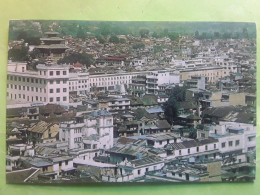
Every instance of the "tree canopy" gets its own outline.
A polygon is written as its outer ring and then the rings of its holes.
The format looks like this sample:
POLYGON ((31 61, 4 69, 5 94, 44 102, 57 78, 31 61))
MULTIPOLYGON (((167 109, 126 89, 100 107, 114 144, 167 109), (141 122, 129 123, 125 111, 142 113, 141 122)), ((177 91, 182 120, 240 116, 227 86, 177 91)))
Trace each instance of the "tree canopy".
POLYGON ((175 119, 178 115, 179 104, 177 100, 176 101, 175 97, 171 96, 168 100, 168 101, 163 104, 163 108, 166 120, 172 125, 175 119))
POLYGON ((59 60, 58 59, 58 64, 73 64, 78 62, 84 65, 86 65, 86 67, 89 67, 92 63, 93 65, 94 60, 92 55, 84 53, 83 54, 79 53, 72 53, 65 56, 65 57, 59 60))
POLYGON ((8 52, 8 56, 9 60, 16 61, 28 61, 29 59, 29 52, 28 54, 29 48, 24 45, 22 45, 18 47, 15 47, 9 50, 8 52))

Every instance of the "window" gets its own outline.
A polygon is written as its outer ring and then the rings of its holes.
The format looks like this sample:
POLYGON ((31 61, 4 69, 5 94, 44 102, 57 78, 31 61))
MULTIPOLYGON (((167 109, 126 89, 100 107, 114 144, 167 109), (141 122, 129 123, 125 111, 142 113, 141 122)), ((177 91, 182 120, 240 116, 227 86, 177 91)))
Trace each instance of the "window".
POLYGON ((50 76, 53 76, 53 71, 50 71, 50 76))
POLYGON ((50 89, 50 93, 53 93, 53 89, 50 89))
POLYGON ((222 148, 225 148, 226 147, 226 143, 224 142, 221 144, 222 148))
POLYGON ((60 101, 60 97, 56 97, 56 101, 59 102, 60 101))
POLYGON ((62 166, 62 162, 59 162, 59 166, 62 166))
POLYGON ((63 88, 63 92, 67 92, 67 88, 63 88))
POLYGON ((68 160, 66 160, 65 163, 65 165, 68 165, 68 160))
POLYGON ((139 168, 138 173, 139 176, 141 174, 141 170, 139 168))
POLYGON ((229 141, 229 147, 232 147, 233 145, 233 141, 229 141))
POLYGON ((60 93, 60 88, 57 88, 56 91, 56 93, 60 93))
POLYGON ((179 151, 179 155, 183 154, 182 153, 180 149, 179 151))
POLYGON ((216 149, 216 144, 214 144, 214 149, 216 149))
POLYGON ((188 149, 188 154, 190 154, 190 149, 188 149))
POLYGON ((68 73, 65 71, 63 71, 63 75, 66 75, 68 73))
POLYGON ((150 169, 146 168, 146 172, 148 172, 148 170, 150 169))
POLYGON ((207 151, 208 150, 208 146, 206 144, 205 146, 205 150, 207 151))
POLYGON ((50 84, 53 84, 53 80, 50 80, 50 84))
POLYGON ((60 84, 60 80, 58 80, 57 79, 56 84, 60 84))
POLYGON ((250 136, 252 137, 248 137, 248 141, 250 142, 255 140, 255 136, 250 136))
POLYGON ((31 83, 34 83, 34 79, 32 77, 31 79, 31 83))
POLYGON ((31 87, 31 91, 34 91, 34 87, 31 87))
POLYGON ((236 147, 237 146, 240 144, 240 140, 236 140, 235 143, 236 147))
POLYGON ((198 146, 196 151, 199 152, 199 148, 198 146))
POLYGON ((179 173, 179 177, 182 177, 182 175, 183 174, 179 173))
POLYGON ((159 141, 159 144, 162 145, 162 141, 159 141))
POLYGON ((56 71, 56 75, 60 75, 60 71, 56 71))
POLYGON ((53 98, 50 98, 50 102, 53 102, 53 98))
POLYGON ((63 101, 66 101, 67 99, 67 97, 65 95, 63 98, 63 101))

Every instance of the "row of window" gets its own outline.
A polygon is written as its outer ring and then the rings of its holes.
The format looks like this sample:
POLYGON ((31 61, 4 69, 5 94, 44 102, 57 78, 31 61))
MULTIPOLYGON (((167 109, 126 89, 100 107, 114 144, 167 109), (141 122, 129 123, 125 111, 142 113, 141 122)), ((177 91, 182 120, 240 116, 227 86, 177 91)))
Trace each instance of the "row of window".
POLYGON ((38 92, 42 93, 42 92, 46 93, 46 89, 45 88, 43 89, 44 88, 33 87, 25 86, 17 85, 9 84, 11 85, 7 84, 7 88, 9 88, 9 85, 11 89, 16 89, 26 91, 38 92))
POLYGON ((78 138, 74 138, 74 142, 81 142, 82 140, 82 138, 80 137, 76 137, 78 138))
MULTIPOLYGON (((131 79, 131 76, 118 76, 116 77, 111 77, 111 80, 128 79, 126 78, 131 79)), ((99 81, 103 81, 110 80, 110 77, 106 78, 93 78, 92 77, 91 82, 99 81)))
MULTIPOLYGON (((61 89, 60 88, 56 88, 56 93, 60 93, 61 89)), ((54 93, 54 89, 49 89, 50 94, 51 93, 54 93)), ((67 92, 67 88, 63 88, 63 92, 67 92)))
POLYGON ((80 129, 74 129, 74 133, 81 133, 83 131, 80 129))
MULTIPOLYGON (((15 81, 24 82, 40 84, 45 84, 48 82, 44 79, 30 78, 21 77, 17 76, 13 76, 7 75, 7 80, 15 81)), ((55 80, 57 81, 54 83, 59 84, 61 83, 61 80, 55 80)), ((63 84, 66 84, 67 82, 66 80, 62 80, 63 84)), ((55 82, 52 80, 51 79, 49 83, 52 84, 55 82)))
MULTIPOLYGON (((60 102, 61 101, 61 97, 56 97, 56 102, 60 102)), ((54 102, 54 98, 52 96, 50 99, 49 97, 49 102, 54 102)), ((63 101, 67 101, 67 97, 65 96, 63 97, 62 98, 63 101)))
POLYGON ((31 102, 35 101, 39 101, 43 102, 42 101, 46 102, 46 97, 32 96, 27 96, 27 99, 25 94, 14 94, 10 93, 10 95, 7 91, 7 96, 11 98, 9 99, 13 99, 15 100, 19 99, 23 99, 27 101, 33 101, 31 102))
MULTIPOLYGON (((67 75, 67 71, 54 71, 49 71, 49 75, 52 76, 54 75, 55 72, 57 77, 58 76, 61 75, 61 72, 62 72, 62 75, 67 75)), ((41 76, 41 72, 40 70, 40 74, 41 76)))
MULTIPOLYGON (((239 146, 240 144, 240 140, 236 140, 235 142, 235 146, 239 146)), ((233 146, 233 141, 228 141, 228 146, 231 147, 233 146)), ((223 142, 221 145, 222 148, 225 148, 226 146, 226 142, 223 142)))
POLYGON ((43 79, 29 78, 22 77, 16 76, 7 75, 7 80, 13 81, 26 82, 31 83, 35 83, 46 84, 46 80, 43 79))
POLYGON ((107 82, 106 84, 106 82, 98 83, 90 83, 90 86, 104 86, 111 85, 122 84, 126 84, 131 82, 129 81, 130 82, 126 81, 127 82, 119 81, 115 81, 113 82, 112 80, 111 82, 107 82))

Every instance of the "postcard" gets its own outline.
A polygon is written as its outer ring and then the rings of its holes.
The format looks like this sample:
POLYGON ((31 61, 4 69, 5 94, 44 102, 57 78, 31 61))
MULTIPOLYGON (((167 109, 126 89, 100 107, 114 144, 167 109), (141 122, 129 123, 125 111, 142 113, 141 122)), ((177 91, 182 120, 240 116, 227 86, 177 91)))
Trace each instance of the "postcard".
POLYGON ((125 182, 165 182, 169 183, 224 182, 251 182, 255 180, 256 154, 256 27, 254 23, 236 22, 135 22, 81 21, 52 21, 14 20, 10 22, 8 49, 7 80, 6 147, 6 178, 8 184, 62 184, 125 182))

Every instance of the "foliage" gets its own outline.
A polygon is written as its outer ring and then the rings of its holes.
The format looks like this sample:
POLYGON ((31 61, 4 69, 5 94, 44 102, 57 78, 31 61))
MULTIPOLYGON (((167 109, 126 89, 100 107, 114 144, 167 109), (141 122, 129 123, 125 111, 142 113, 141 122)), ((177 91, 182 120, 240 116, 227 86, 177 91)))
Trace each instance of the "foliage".
POLYGON ((142 38, 144 38, 148 37, 149 33, 149 31, 150 30, 146 29, 142 28, 144 29, 140 29, 139 33, 142 38))
POLYGON ((176 100, 180 102, 185 101, 186 91, 186 87, 182 87, 176 86, 172 89, 170 96, 175 98, 176 100))
POLYGON ((79 25, 77 33, 77 38, 83 38, 81 39, 86 38, 86 34, 81 25, 80 27, 79 25))
POLYGON ((178 115, 179 104, 177 100, 176 101, 175 97, 171 96, 168 100, 168 101, 163 104, 163 108, 166 119, 169 123, 170 124, 172 125, 174 120, 178 115))
POLYGON ((15 47, 9 50, 8 52, 8 56, 9 60, 16 61, 27 61, 29 60, 29 56, 28 54, 29 48, 24 45, 20 45, 22 46, 15 47))
POLYGON ((192 139, 196 139, 197 137, 197 129, 193 128, 190 128, 189 131, 189 136, 188 137, 192 139))
POLYGON ((38 58, 39 54, 40 54, 40 50, 36 48, 34 49, 32 50, 34 51, 29 52, 29 54, 31 58, 31 59, 35 59, 38 58))
POLYGON ((157 53, 162 51, 163 50, 161 46, 154 46, 153 50, 154 48, 154 53, 157 53))
POLYGON ((119 40, 117 36, 113 35, 109 38, 109 42, 117 44, 118 42, 119 44, 119 40))
POLYGON ((133 49, 144 49, 145 47, 146 46, 142 43, 137 43, 133 45, 133 49))
POLYGON ((179 38, 179 34, 175 32, 172 32, 168 34, 168 36, 171 40, 172 41, 177 41, 179 38))
POLYGON ((124 43, 126 43, 126 39, 122 38, 119 38, 119 42, 123 44, 124 43))
POLYGON ((59 60, 58 59, 58 64, 73 64, 78 62, 82 64, 86 65, 86 67, 89 67, 92 63, 93 65, 94 60, 92 56, 92 55, 84 53, 83 54, 79 53, 72 53, 65 56, 65 57, 59 60))
POLYGON ((96 37, 100 44, 102 44, 106 43, 106 39, 102 36, 96 36, 96 37))

